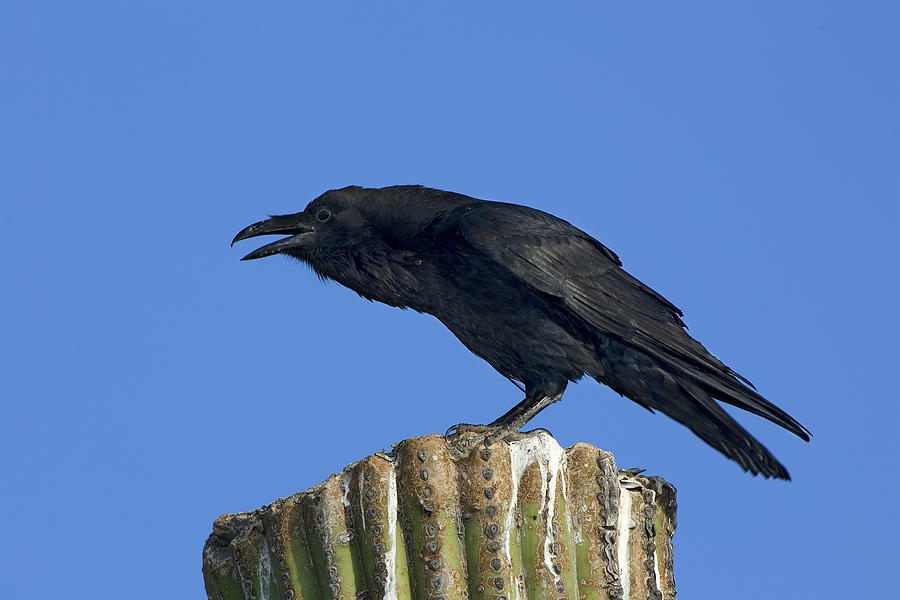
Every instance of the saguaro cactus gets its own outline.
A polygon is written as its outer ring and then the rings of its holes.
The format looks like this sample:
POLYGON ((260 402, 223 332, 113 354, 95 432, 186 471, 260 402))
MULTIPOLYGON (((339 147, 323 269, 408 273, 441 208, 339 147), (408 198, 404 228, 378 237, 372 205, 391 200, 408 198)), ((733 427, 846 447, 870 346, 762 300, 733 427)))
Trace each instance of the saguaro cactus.
POLYGON ((477 434, 462 434, 451 447, 442 436, 432 435, 404 440, 389 454, 377 453, 349 466, 316 486, 251 512, 221 515, 216 521, 203 553, 203 568, 209 600, 267 599, 320 600, 621 600, 637 598, 669 599, 675 597, 672 538, 675 527, 675 489, 663 480, 617 469, 612 454, 583 443, 564 450, 546 432, 534 432, 510 443, 500 442, 485 446, 477 434))

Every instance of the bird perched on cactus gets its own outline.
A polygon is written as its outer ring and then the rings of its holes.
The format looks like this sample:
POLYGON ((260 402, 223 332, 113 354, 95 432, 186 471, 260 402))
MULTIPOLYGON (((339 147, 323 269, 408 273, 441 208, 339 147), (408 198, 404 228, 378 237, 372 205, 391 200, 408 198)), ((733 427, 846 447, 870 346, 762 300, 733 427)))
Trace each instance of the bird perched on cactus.
POLYGON ((769 451, 723 410, 717 400, 759 415, 809 441, 808 430, 753 389, 749 382, 718 360, 686 332, 680 309, 624 270, 616 253, 561 218, 524 206, 483 200, 420 186, 397 186, 375 189, 352 186, 323 193, 299 213, 272 217, 244 228, 231 243, 272 233, 288 236, 249 253, 243 261, 282 253, 308 263, 319 276, 337 281, 365 298, 434 315, 470 350, 524 390, 525 398, 486 427, 494 437, 503 437, 517 431, 540 411, 561 398, 568 384, 588 375, 646 408, 661 411, 686 426, 700 438, 753 474, 789 479, 788 472, 769 451))

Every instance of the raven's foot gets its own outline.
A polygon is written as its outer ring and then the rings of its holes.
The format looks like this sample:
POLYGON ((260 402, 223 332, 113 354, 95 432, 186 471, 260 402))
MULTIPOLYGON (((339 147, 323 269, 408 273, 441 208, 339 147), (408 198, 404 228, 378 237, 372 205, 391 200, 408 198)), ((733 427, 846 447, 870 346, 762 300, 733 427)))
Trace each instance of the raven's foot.
POLYGON ((444 437, 453 452, 462 453, 480 447, 486 448, 498 442, 515 442, 523 439, 538 431, 543 431, 552 436, 549 431, 540 428, 526 432, 521 432, 508 426, 463 424, 457 424, 448 429, 444 437))
POLYGON ((539 427, 531 430, 525 431, 519 431, 511 434, 503 439, 506 441, 517 441, 531 436, 536 433, 541 432, 546 433, 548 436, 553 437, 553 434, 548 429, 539 427))
POLYGON ((488 447, 497 440, 498 427, 487 425, 466 424, 462 423, 451 426, 444 435, 444 437, 453 453, 458 454, 465 453, 477 447, 488 447))
POLYGON ((499 428, 488 425, 481 425, 461 423, 451 426, 444 435, 445 439, 467 434, 472 433, 489 435, 499 428))

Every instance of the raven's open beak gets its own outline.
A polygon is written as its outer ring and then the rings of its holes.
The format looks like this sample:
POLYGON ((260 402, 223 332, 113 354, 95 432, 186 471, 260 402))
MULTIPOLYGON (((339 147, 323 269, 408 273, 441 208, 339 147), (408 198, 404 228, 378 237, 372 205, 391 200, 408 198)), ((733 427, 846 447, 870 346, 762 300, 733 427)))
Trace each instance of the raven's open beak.
POLYGON ((314 228, 302 222, 304 218, 304 212, 291 215, 274 216, 269 219, 255 223, 241 230, 233 239, 232 246, 239 241, 259 236, 286 234, 291 236, 266 245, 244 256, 241 260, 251 260, 277 254, 289 249, 299 247, 304 244, 304 239, 314 232, 314 228))

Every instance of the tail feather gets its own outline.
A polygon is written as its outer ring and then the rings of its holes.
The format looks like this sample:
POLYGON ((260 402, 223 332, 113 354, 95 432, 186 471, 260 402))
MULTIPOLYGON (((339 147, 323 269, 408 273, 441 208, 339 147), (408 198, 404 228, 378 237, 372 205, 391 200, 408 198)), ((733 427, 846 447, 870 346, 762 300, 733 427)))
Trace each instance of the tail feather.
POLYGON ((686 411, 682 410, 689 417, 687 421, 661 408, 665 412, 688 427, 703 440, 730 458, 736 461, 747 471, 764 476, 790 480, 790 476, 787 470, 771 453, 768 449, 751 435, 739 424, 704 390, 683 378, 679 383, 693 401, 686 411), (698 420, 703 426, 697 426, 698 420))
POLYGON ((780 408, 766 399, 753 389, 742 384, 745 380, 735 373, 730 369, 721 373, 709 371, 703 371, 696 367, 688 365, 682 365, 683 369, 693 377, 713 398, 762 417, 790 431, 805 441, 809 441, 809 430, 780 408))
POLYGON ((790 480, 789 472, 768 450, 729 415, 715 400, 718 399, 773 421, 808 441, 808 431, 795 420, 769 401, 727 374, 719 375, 703 371, 692 365, 669 365, 638 350, 621 345, 618 352, 607 353, 591 376, 646 408, 658 410, 686 426, 708 444, 753 474, 790 480))

